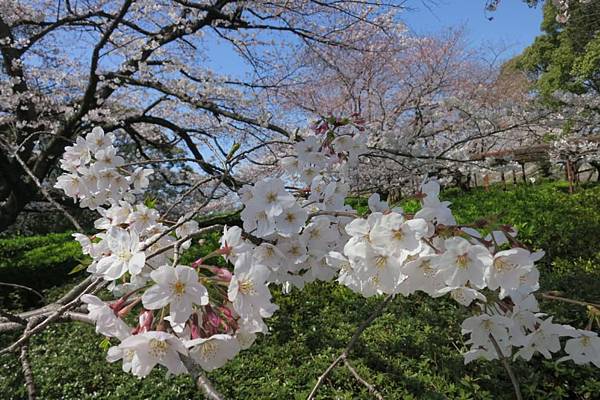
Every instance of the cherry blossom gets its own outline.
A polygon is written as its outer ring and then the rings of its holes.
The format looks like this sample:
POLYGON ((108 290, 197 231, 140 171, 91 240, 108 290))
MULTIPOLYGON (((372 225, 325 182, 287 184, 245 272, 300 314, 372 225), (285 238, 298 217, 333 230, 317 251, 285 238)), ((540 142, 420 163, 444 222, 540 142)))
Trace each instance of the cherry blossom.
POLYGON ((96 323, 96 332, 109 337, 115 337, 121 340, 123 340, 130 335, 130 327, 122 320, 118 318, 114 310, 96 296, 86 294, 82 296, 82 301, 87 304, 90 318, 96 323))
POLYGON ((594 332, 583 330, 577 330, 576 334, 581 335, 568 340, 567 341, 564 348, 568 355, 559 359, 559 361, 572 360, 574 363, 579 365, 591 363, 600 368, 600 339, 596 333, 594 332))
POLYGON ((187 372, 185 367, 178 354, 187 355, 187 350, 178 338, 168 333, 156 331, 150 331, 130 336, 121 342, 116 350, 110 351, 107 360, 113 362, 123 358, 123 370, 131 368, 132 374, 139 377, 144 377, 148 375, 154 367, 158 364, 165 366, 169 372, 175 375, 187 372))
POLYGON ((241 349, 237 339, 229 335, 221 334, 217 334, 207 338, 200 338, 187 341, 184 343, 189 349, 189 354, 204 370, 209 371, 222 367, 228 361, 232 359, 238 354, 241 349))
POLYGON ((197 272, 193 269, 187 266, 179 265, 175 268, 165 265, 150 273, 151 278, 157 283, 146 291, 142 297, 142 301, 145 307, 149 309, 159 309, 168 305, 170 309, 170 315, 174 323, 183 323, 189 318, 193 311, 193 304, 204 305, 209 303, 208 291, 199 281, 197 272))
POLYGON ((455 237, 446 240, 444 244, 446 248, 446 252, 441 256, 435 260, 439 268, 440 272, 445 279, 446 284, 454 286, 460 286, 469 283, 478 288, 486 287, 484 277, 491 263, 492 259, 488 250, 484 247, 480 245, 473 245, 465 239, 459 237, 455 237))
POLYGON ((111 254, 100 259, 97 264, 96 273, 102 275, 108 280, 114 280, 119 278, 128 271, 131 275, 135 275, 141 272, 145 262, 145 253, 141 251, 141 245, 138 237, 135 232, 130 232, 120 228, 115 227, 111 227, 107 232, 106 240, 108 248, 111 254))

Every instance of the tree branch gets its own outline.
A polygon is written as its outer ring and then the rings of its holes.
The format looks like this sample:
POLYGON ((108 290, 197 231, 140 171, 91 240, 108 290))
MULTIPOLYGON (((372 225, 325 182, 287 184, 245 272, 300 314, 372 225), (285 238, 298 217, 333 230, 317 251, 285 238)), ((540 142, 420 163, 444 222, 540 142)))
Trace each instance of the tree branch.
POLYGON ((28 400, 35 400, 37 397, 37 393, 34 381, 33 373, 29 362, 27 354, 29 345, 25 344, 21 347, 21 351, 19 359, 21 363, 22 368, 26 386, 28 395, 28 400))
POLYGON ((342 361, 344 361, 360 337, 363 332, 380 314, 394 297, 394 295, 388 295, 375 309, 366 320, 361 323, 354 333, 351 339, 344 350, 329 366, 317 380, 316 384, 308 395, 307 400, 310 400, 314 399, 319 388, 322 385, 324 380, 335 367, 342 361))
POLYGON ((210 400, 224 400, 224 398, 214 387, 210 381, 205 375, 201 368, 195 363, 191 357, 181 354, 180 353, 180 358, 184 364, 186 368, 194 380, 198 389, 203 392, 206 398, 210 400))

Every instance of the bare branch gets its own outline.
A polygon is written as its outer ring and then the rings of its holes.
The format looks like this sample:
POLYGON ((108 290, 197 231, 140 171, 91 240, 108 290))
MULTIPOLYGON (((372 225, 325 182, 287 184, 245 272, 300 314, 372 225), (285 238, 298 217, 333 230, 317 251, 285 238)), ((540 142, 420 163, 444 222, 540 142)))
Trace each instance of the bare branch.
POLYGON ((352 374, 357 380, 358 381, 368 389, 369 393, 373 394, 378 400, 382 400, 384 399, 382 395, 378 392, 374 386, 366 381, 365 379, 361 377, 355 369, 349 362, 345 356, 343 360, 345 366, 349 369, 352 374))
POLYGON ((35 184, 46 199, 56 208, 62 212, 65 216, 78 231, 83 231, 83 229, 76 219, 61 205, 51 197, 47 190, 43 187, 40 181, 34 174, 31 170, 19 156, 16 152, 14 156, 23 169, 30 178, 35 184))
POLYGON ((319 388, 325 379, 334 368, 342 361, 346 358, 364 331, 380 314, 394 297, 394 295, 388 295, 375 309, 366 320, 361 323, 354 333, 351 339, 344 350, 329 366, 319 377, 315 385, 306 399, 310 400, 314 399, 319 388))
POLYGON ((194 380, 198 389, 203 392, 206 398, 210 400, 224 400, 224 398, 214 387, 208 378, 204 374, 201 368, 195 363, 191 357, 181 354, 180 353, 180 358, 184 364, 186 368, 194 380))
POLYGON ((43 330, 56 320, 65 312, 76 306, 79 302, 82 295, 90 292, 96 288, 100 284, 107 283, 98 278, 85 288, 81 293, 68 303, 62 306, 56 311, 46 318, 41 323, 37 324, 39 318, 35 317, 30 320, 28 325, 32 325, 31 329, 27 328, 21 337, 11 345, 1 350, 0 351, 0 355, 10 352, 15 350, 28 341, 31 336, 43 330))
POLYGON ((0 286, 5 286, 17 288, 25 290, 33 293, 39 297, 43 302, 44 300, 44 296, 38 291, 34 289, 27 286, 22 285, 13 283, 1 282, 0 281, 0 286))
POLYGON ((509 361, 503 354, 501 349, 494 337, 490 333, 489 337, 499 357, 501 362, 508 374, 514 389, 515 395, 516 400, 522 400, 522 395, 520 390, 520 386, 517 378, 513 371, 509 361))
POLYGON ((28 359, 28 345, 26 344, 21 347, 20 360, 22 368, 26 386, 28 395, 28 400, 35 400, 37 397, 37 393, 34 381, 33 373, 28 359))

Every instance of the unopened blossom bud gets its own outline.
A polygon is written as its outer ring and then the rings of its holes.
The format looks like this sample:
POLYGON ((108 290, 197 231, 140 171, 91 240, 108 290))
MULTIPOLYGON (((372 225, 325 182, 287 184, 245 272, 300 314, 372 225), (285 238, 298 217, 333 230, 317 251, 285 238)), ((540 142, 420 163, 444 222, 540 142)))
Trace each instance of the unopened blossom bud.
POLYGON ((201 331, 198 322, 198 315, 195 313, 191 315, 190 322, 189 321, 191 339, 196 339, 201 337, 201 331))
POLYGON ((131 311, 141 300, 141 298, 138 298, 132 302, 128 305, 120 309, 117 313, 117 314, 119 318, 123 318, 128 315, 131 311))
POLYGON ((125 305, 126 300, 126 296, 123 296, 115 302, 109 305, 109 307, 113 310, 115 314, 118 314, 125 305))
POLYGON ((224 268, 213 267, 212 269, 211 267, 211 272, 214 273, 217 278, 217 279, 221 280, 225 282, 230 282, 232 277, 232 274, 228 269, 224 268))
POLYGON ((218 309, 224 318, 222 320, 223 328, 227 331, 231 330, 235 331, 238 327, 237 322, 234 317, 231 311, 228 307, 222 306, 221 305, 218 309))
POLYGON ((205 307, 206 312, 204 315, 207 322, 214 327, 216 328, 220 327, 221 319, 214 311, 211 306, 206 306, 206 309, 205 307))
POLYGON ((146 332, 151 330, 153 319, 153 312, 149 310, 145 310, 140 314, 139 319, 139 323, 138 327, 136 327, 132 333, 133 334, 137 334, 146 332))
POLYGON ((196 269, 203 264, 203 258, 199 258, 191 264, 191 267, 195 269, 196 269))

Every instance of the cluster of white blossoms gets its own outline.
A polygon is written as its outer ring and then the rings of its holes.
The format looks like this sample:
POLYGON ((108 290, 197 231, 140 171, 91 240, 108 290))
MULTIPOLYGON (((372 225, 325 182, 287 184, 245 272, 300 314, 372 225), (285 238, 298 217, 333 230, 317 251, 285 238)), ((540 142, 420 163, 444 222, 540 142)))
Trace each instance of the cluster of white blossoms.
POLYGON ((114 146, 115 136, 111 133, 105 133, 100 127, 96 127, 84 138, 78 137, 74 145, 66 147, 61 163, 61 168, 69 173, 59 176, 56 187, 63 190, 68 196, 80 201, 81 207, 95 209, 107 204, 117 202, 123 199, 129 202, 134 202, 134 193, 143 193, 149 183, 148 177, 154 170, 140 167, 131 172, 123 169, 124 159, 117 154, 117 150, 114 146))
POLYGON ((553 142, 548 152, 551 161, 555 163, 570 161, 575 162, 579 161, 590 162, 596 162, 600 161, 600 144, 597 142, 593 142, 584 138, 564 139, 560 139, 553 142))
POLYGON ((407 296, 419 290, 433 297, 449 294, 455 301, 474 310, 476 315, 465 320, 462 325, 462 333, 471 336, 467 342, 472 347, 465 355, 465 363, 481 358, 490 360, 514 355, 529 360, 536 351, 547 358, 561 349, 559 337, 570 337, 565 347, 566 355, 562 360, 571 359, 579 364, 588 363, 600 364, 600 340, 596 333, 553 323, 551 318, 539 312, 538 302, 533 294, 539 287, 539 272, 534 263, 543 256, 543 252, 530 252, 517 244, 515 231, 505 226, 485 236, 472 227, 458 226, 446 202, 438 201, 439 185, 434 181, 428 181, 422 187, 422 209, 410 218, 397 209, 381 211, 374 207, 367 218, 356 219, 345 227, 351 238, 344 247, 344 254, 334 253, 331 258, 335 264, 342 266, 338 281, 365 296, 380 294, 400 294, 407 296))
MULTIPOLYGON (((320 127, 293 146, 297 155, 282 160, 286 176, 265 178, 240 190, 243 227, 225 227, 220 248, 189 265, 179 265, 179 253, 188 247, 199 226, 189 214, 171 226, 165 225, 156 210, 135 203, 135 198, 116 191, 116 199, 107 194, 113 186, 86 186, 99 167, 93 168, 88 142, 113 138, 96 129, 68 150, 62 165, 68 173, 59 179, 63 188, 90 208, 89 197, 106 199, 92 203, 101 216, 94 225, 100 231, 92 237, 74 234, 92 261, 87 271, 110 282, 109 289, 118 299, 108 303, 90 294, 82 297, 99 334, 120 341, 108 350, 108 361, 122 360, 123 369, 143 378, 157 365, 164 365, 172 375, 187 372, 182 356, 187 356, 207 371, 220 367, 254 342, 257 333, 268 333, 265 321, 279 308, 272 302, 271 289, 278 286, 285 292, 315 280, 334 280, 363 295, 398 294, 407 296, 419 290, 435 298, 447 294, 476 314, 462 323, 463 333, 469 335, 470 350, 465 354, 465 363, 478 358, 492 359, 513 354, 529 360, 536 351, 547 357, 561 349, 560 337, 570 337, 565 346, 566 357, 578 364, 593 363, 600 367, 600 340, 596 333, 553 323, 552 318, 540 313, 534 293, 539 287, 536 262, 544 253, 532 253, 520 245, 512 228, 481 223, 472 226, 458 225, 447 203, 439 200, 440 185, 434 180, 425 181, 421 188, 421 209, 413 216, 391 207, 376 194, 369 198, 370 215, 361 218, 344 202, 349 192, 348 171, 356 166, 360 155, 366 152, 366 134, 347 121, 320 127), (129 326, 123 318, 133 313, 138 316, 136 326, 129 326), (207 261, 221 256, 228 266, 214 266, 207 261), (81 189, 74 191, 66 182, 77 177, 81 189)), ((120 161, 103 165, 116 172, 120 161)), ((97 149, 114 149, 111 144, 104 143, 97 149)), ((129 174, 124 167, 118 173, 129 174)))

